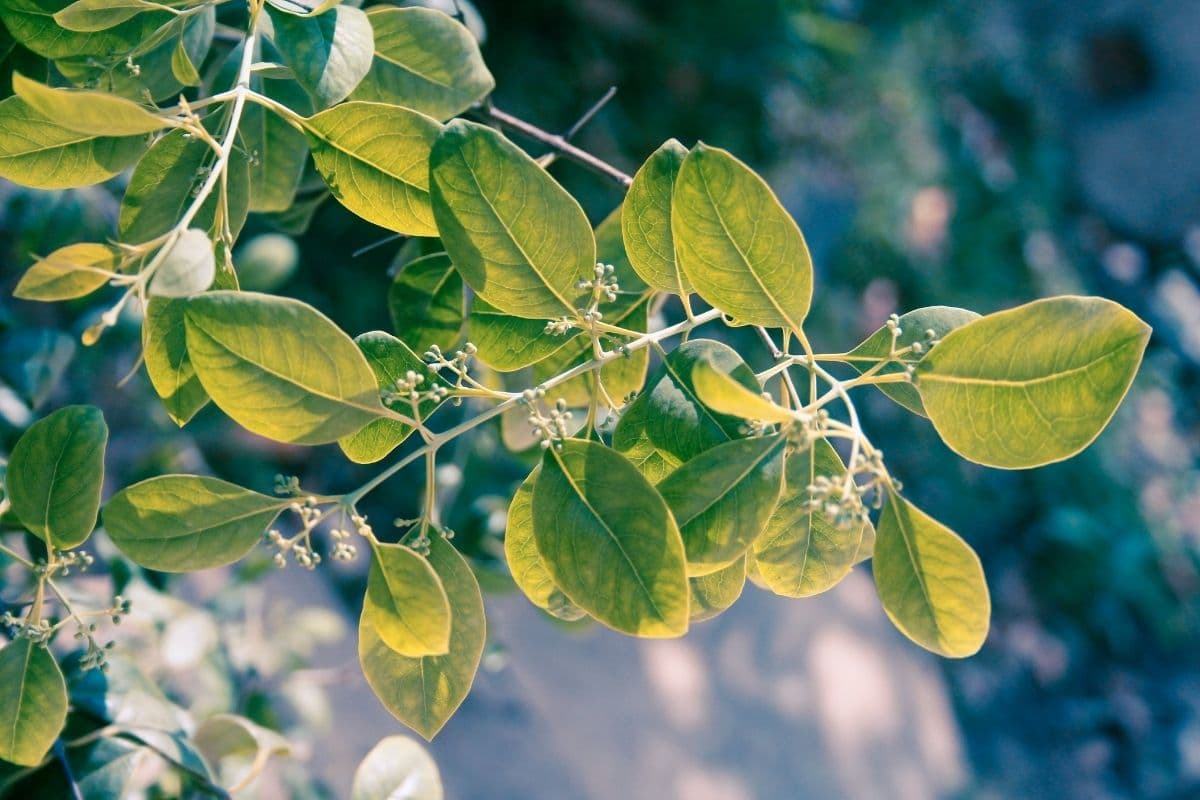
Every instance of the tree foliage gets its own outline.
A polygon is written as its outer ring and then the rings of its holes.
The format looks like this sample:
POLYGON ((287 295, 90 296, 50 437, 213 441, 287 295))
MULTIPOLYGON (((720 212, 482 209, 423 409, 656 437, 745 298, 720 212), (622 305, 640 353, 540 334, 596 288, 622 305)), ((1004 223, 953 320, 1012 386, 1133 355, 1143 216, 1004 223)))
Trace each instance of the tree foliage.
MULTIPOLYGON (((590 618, 630 636, 676 637, 735 603, 749 573, 779 595, 804 598, 833 588, 857 564, 870 560, 883 611, 916 644, 947 657, 971 656, 986 642, 990 604, 982 566, 966 541, 911 504, 858 420, 851 391, 873 386, 930 423, 956 453, 983 466, 1026 470, 1076 455, 1102 432, 1134 379, 1151 331, 1135 314, 1104 298, 1053 297, 987 316, 945 306, 911 310, 844 353, 814 353, 803 324, 819 292, 805 238, 765 180, 724 149, 669 140, 631 177, 491 105, 493 82, 474 38, 457 18, 430 9, 252 0, 230 16, 242 40, 218 44, 209 2, 18 0, 0 9, 11 38, 41 59, 39 75, 12 73, 13 96, 0 102, 0 178, 40 189, 91 185, 132 168, 113 242, 78 242, 34 261, 17 286, 17 297, 47 302, 85 298, 114 286, 118 298, 83 335, 93 345, 127 307, 142 306, 145 371, 171 418, 182 427, 209 401, 248 432, 289 446, 339 443, 347 459, 372 464, 413 441, 400 457, 358 488, 280 486, 276 496, 204 475, 162 475, 117 490, 101 511, 104 534, 126 557, 150 571, 191 571, 231 564, 265 541, 278 563, 321 564, 313 532, 332 526, 332 558, 353 558, 359 539, 372 559, 359 627, 359 657, 369 685, 398 720, 430 739, 466 697, 483 651, 487 629, 478 581, 440 519, 436 460, 450 442, 497 420, 512 447, 540 446, 541 455, 511 498, 504 549, 512 577, 535 605, 562 619, 590 618), (289 212, 310 178, 352 213, 387 230, 424 240, 384 297, 395 331, 348 332, 300 299, 240 290, 234 245, 249 212, 289 212), (502 129, 520 130, 629 188, 624 204, 595 230, 577 200, 502 129), (423 511, 394 542, 378 535, 358 509, 367 494, 417 460, 426 464, 423 511), (771 364, 756 373, 752 355, 719 342, 724 328, 755 327, 771 364), (145 74, 133 82, 103 66, 136 61, 145 74), (452 425, 440 424, 443 407, 467 407, 452 425)), ((43 556, 3 550, 31 572, 35 589, 22 615, 5 617, 11 640, 0 652, 0 759, 36 769, 64 731, 68 690, 50 643, 65 623, 80 620, 57 587, 97 525, 108 429, 98 408, 71 405, 31 425, 11 452, 5 484, 6 521, 44 543, 43 556)), ((353 796, 384 797, 408 761, 423 798, 440 796, 440 783, 420 752, 387 741, 362 764, 353 796)), ((236 751, 267 755, 279 749, 268 733, 236 719, 210 721, 196 736, 204 770, 236 751)))

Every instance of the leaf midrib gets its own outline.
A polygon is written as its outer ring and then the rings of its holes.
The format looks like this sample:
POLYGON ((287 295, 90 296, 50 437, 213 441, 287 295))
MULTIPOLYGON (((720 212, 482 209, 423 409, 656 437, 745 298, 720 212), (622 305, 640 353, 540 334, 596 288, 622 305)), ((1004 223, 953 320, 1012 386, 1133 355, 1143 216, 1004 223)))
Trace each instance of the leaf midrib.
POLYGON ((937 361, 925 362, 933 365, 918 373, 918 380, 924 382, 945 383, 961 385, 977 385, 1025 388, 1062 379, 1078 373, 1084 372, 1101 363, 1118 355, 1129 346, 1138 342, 1141 336, 1135 335, 1122 340, 1108 351, 1081 365, 1034 378, 1017 380, 985 378, 936 373, 931 371, 937 368, 937 361))

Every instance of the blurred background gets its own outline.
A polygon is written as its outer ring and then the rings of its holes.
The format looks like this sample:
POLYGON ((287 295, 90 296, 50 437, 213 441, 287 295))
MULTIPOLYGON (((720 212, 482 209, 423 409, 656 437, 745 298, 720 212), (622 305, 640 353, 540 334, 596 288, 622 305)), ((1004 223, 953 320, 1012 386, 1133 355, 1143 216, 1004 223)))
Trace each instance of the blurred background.
MULTIPOLYGON (((549 620, 514 592, 498 556, 507 500, 532 458, 506 454, 494 429, 453 451, 441 474, 457 543, 473 556, 488 595, 490 642, 475 690, 432 746, 451 798, 767 798, 1180 798, 1200 796, 1200 472, 1197 467, 1200 355, 1200 4, 1183 0, 1066 2, 683 0, 476 0, 484 56, 497 79, 496 104, 551 131, 563 131, 612 85, 618 92, 575 141, 630 173, 667 137, 729 148, 763 174, 804 229, 818 272, 809 336, 820 352, 849 349, 896 312, 938 303, 989 312, 1052 293, 1107 295, 1132 309, 1156 329, 1143 369, 1111 427, 1087 452, 1069 462, 1019 474, 979 468, 952 456, 929 425, 875 394, 861 394, 864 425, 916 503, 963 535, 981 554, 994 603, 992 633, 980 654, 962 662, 939 660, 910 645, 886 623, 865 568, 815 600, 783 600, 750 587, 730 612, 678 641, 641 642, 549 620)), ((168 585, 162 575, 139 576, 130 590, 142 622, 122 648, 191 708, 233 708, 284 730, 301 743, 302 771, 276 776, 260 796, 345 797, 352 769, 379 737, 402 731, 372 697, 355 666, 354 633, 365 564, 274 572, 265 549, 236 570, 205 573, 168 585)), ((78 346, 79 334, 105 306, 91 300, 52 308, 5 299, 0 310, 0 425, 9 444, 33 414, 76 400, 102 405, 111 426, 108 491, 162 471, 205 471, 267 491, 275 473, 297 474, 306 487, 335 492, 370 476, 330 449, 287 448, 247 435, 210 407, 184 430, 175 429, 138 372, 138 320, 130 319, 93 349, 78 346)), ((244 283, 310 301, 351 332, 390 327, 383 298, 397 243, 350 255, 384 234, 326 202, 298 238, 298 266, 259 233, 298 231, 296 218, 251 219, 240 254, 244 283)), ((3 298, 35 253, 110 235, 119 205, 119 185, 43 194, 0 183, 3 298)), ((551 168, 598 222, 621 202, 618 189, 566 162, 551 168)), ((411 516, 419 500, 420 466, 371 497, 372 521, 411 516)))

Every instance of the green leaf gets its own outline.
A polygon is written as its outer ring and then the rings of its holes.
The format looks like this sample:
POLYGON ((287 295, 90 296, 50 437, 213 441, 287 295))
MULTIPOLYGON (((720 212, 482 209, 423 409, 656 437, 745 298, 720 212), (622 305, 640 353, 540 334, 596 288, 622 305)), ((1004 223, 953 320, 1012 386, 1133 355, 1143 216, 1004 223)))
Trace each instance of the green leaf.
MULTIPOLYGON (((205 180, 216 159, 214 152, 206 143, 182 130, 174 130, 157 140, 134 169, 122 201, 118 223, 119 238, 124 242, 135 243, 150 241, 172 230, 194 200, 194 192, 205 180)), ((235 148, 228 164, 228 203, 230 228, 236 237, 246 219, 249 203, 249 167, 244 153, 235 148)), ((219 186, 208 197, 189 226, 212 232, 221 203, 219 186)))
POLYGON ((796 421, 796 416, 789 410, 777 405, 763 394, 752 391, 707 361, 700 361, 695 364, 691 375, 697 395, 703 404, 713 410, 727 415, 773 423, 790 424, 796 421))
POLYGON ((491 128, 459 119, 446 125, 433 148, 430 160, 430 192, 437 228, 452 261, 475 292, 494 307, 518 317, 550 319, 573 314, 584 292, 576 286, 580 280, 591 280, 596 260, 596 245, 590 225, 579 203, 529 156, 491 128))
POLYGON ((111 278, 121 261, 121 251, 110 245, 87 243, 77 243, 61 248, 34 263, 25 273, 14 290, 13 296, 21 299, 43 301, 59 301, 83 297, 104 286, 111 278))
MULTIPOLYGON (((612 360, 600 369, 601 380, 608 394, 618 401, 642 389, 649 363, 649 352, 647 348, 641 348, 620 359, 612 360)), ((533 366, 533 383, 541 384, 570 369, 593 359, 590 337, 580 336, 533 366)), ((647 329, 649 295, 620 297, 611 312, 606 313, 606 321, 639 332, 647 329)), ((563 398, 572 406, 587 405, 596 390, 594 370, 560 384, 549 391, 548 397, 552 399, 563 398)))
POLYGON ((670 139, 651 155, 635 175, 624 203, 621 224, 625 246, 629 259, 637 273, 647 284, 659 290, 685 296, 692 292, 691 284, 681 272, 677 262, 671 220, 672 196, 677 176, 688 152, 686 147, 674 139, 670 139))
POLYGON ((862 543, 869 529, 873 541, 874 531, 869 521, 846 529, 839 528, 821 511, 810 511, 808 505, 810 498, 809 487, 820 476, 840 481, 845 475, 845 466, 835 450, 825 439, 817 439, 808 450, 789 454, 785 468, 784 489, 763 533, 754 543, 753 552, 759 573, 772 592, 789 597, 807 597, 829 590, 848 574, 857 561, 862 543))
POLYGON ((102 57, 128 53, 150 38, 163 26, 172 21, 174 15, 165 11, 155 11, 139 14, 120 24, 95 32, 74 32, 61 27, 53 16, 70 5, 70 0, 5 0, 0 6, 0 19, 14 39, 38 55, 50 59, 89 57, 102 57))
POLYGON ((614 431, 614 447, 623 451, 636 447, 643 456, 647 445, 663 453, 664 462, 684 462, 713 446, 742 436, 743 419, 714 411, 700 401, 693 382, 693 370, 698 363, 706 362, 754 393, 762 391, 754 374, 735 351, 720 342, 698 339, 688 341, 669 353, 656 373, 647 383, 647 388, 628 409, 614 431))
POLYGON ((348 436, 387 413, 379 400, 379 387, 370 365, 354 341, 317 310, 296 300, 248 292, 214 291, 189 299, 185 315, 187 349, 202 386, 219 408, 248 430, 279 442, 302 444, 323 444, 348 436))
POLYGON ((347 98, 370 69, 374 49, 372 28, 366 14, 357 8, 343 5, 317 15, 301 17, 269 9, 274 29, 274 40, 285 62, 292 70, 300 84, 308 91, 319 108, 327 108, 347 98))
POLYGON ((19 637, 0 649, 0 760, 23 766, 36 766, 43 761, 65 724, 67 711, 67 691, 62 673, 47 647, 19 637))
POLYGON ((387 709, 402 722, 428 740, 432 739, 457 709, 469 691, 480 662, 486 637, 486 627, 483 604, 478 584, 469 565, 452 545, 439 535, 432 535, 428 561, 441 580, 450 604, 452 620, 449 651, 446 655, 411 658, 392 651, 382 639, 366 613, 361 616, 359 630, 359 658, 368 683, 387 709))
POLYGON ((12 78, 14 93, 23 99, 31 109, 68 129, 94 136, 130 136, 154 132, 168 126, 167 121, 131 100, 104 92, 49 87, 14 72, 12 78))
POLYGON ((269 5, 283 12, 299 16, 316 16, 324 13, 339 4, 341 0, 268 0, 269 5))
POLYGON ((743 555, 728 566, 703 576, 689 578, 690 604, 689 620, 693 623, 706 621, 714 618, 729 608, 741 596, 746 580, 747 556, 743 555))
POLYGON ((382 740, 373 748, 359 765, 354 776, 351 793, 351 800, 443 800, 444 795, 441 778, 435 762, 426 750, 412 740, 401 736, 391 736, 382 740))
POLYGON ((370 624, 389 648, 399 654, 410 657, 445 654, 449 652, 451 628, 451 608, 441 581, 427 560, 406 546, 399 544, 379 544, 373 548, 373 558, 368 578, 363 614, 370 618, 370 624))
POLYGON ((565 346, 579 334, 557 336, 545 333, 546 320, 519 317, 500 310, 481 298, 477 297, 472 301, 468 325, 468 338, 478 349, 478 358, 492 368, 502 372, 515 371, 541 361, 565 346))
POLYGON ((886 613, 899 630, 920 646, 946 657, 965 657, 977 652, 985 640, 989 626, 990 600, 981 565, 975 553, 961 538, 898 495, 889 491, 879 522, 873 562, 875 584, 886 613))
POLYGON ((156 5, 148 0, 77 0, 53 15, 54 22, 68 30, 78 32, 93 32, 111 28, 143 12, 155 9, 156 5))
POLYGON ((583 440, 567 440, 545 452, 533 491, 533 523, 536 545, 554 581, 569 599, 601 622, 621 632, 644 637, 682 636, 688 625, 688 598, 683 543, 677 526, 664 500, 628 460, 602 444, 583 440))
POLYGON ((941 438, 958 454, 977 463, 1000 468, 1028 468, 1066 459, 1084 449, 1107 425, 1132 383, 1151 332, 1149 326, 1121 305, 1102 298, 1058 297, 1038 301, 981 318, 948 333, 916 367, 916 382, 923 404, 941 438))
MULTIPOLYGON (((940 339, 952 330, 979 318, 979 314, 968 310, 945 306, 933 306, 913 310, 899 317, 900 335, 894 339, 897 351, 919 342, 924 346, 928 345, 927 331, 934 331, 935 339, 940 339)), ((847 354, 849 365, 861 373, 875 366, 879 361, 888 359, 892 351, 893 336, 889 327, 885 325, 878 330, 847 354)), ((927 417, 917 389, 913 385, 904 383, 878 384, 879 390, 896 402, 916 414, 927 417)), ((904 366, 893 362, 876 373, 884 375, 904 372, 904 366)), ((902 357, 906 363, 914 363, 920 360, 924 355, 911 353, 902 357)))
POLYGON ((142 326, 142 338, 144 359, 150 381, 172 420, 182 427, 210 400, 199 380, 187 350, 185 316, 187 301, 158 297, 149 299, 142 326))
POLYGON ((185 41, 181 35, 172 51, 171 62, 171 68, 172 74, 179 83, 185 86, 200 86, 202 79, 196 65, 193 63, 187 48, 185 41))
POLYGON ((102 513, 105 530, 116 546, 133 561, 147 568, 170 572, 186 572, 227 565, 240 559, 252 550, 281 511, 293 501, 289 498, 270 497, 215 478, 191 475, 165 475, 139 482, 120 491, 109 500, 102 513))
POLYGON ((396 276, 388 292, 388 307, 397 336, 414 350, 422 351, 435 344, 444 352, 452 352, 461 339, 466 314, 463 281, 447 254, 439 253, 416 259, 406 264, 396 276))
POLYGON ((656 484, 684 462, 672 453, 656 447, 649 435, 649 429, 654 423, 654 410, 639 398, 627 408, 622 415, 614 432, 612 441, 614 449, 621 453, 635 465, 650 482, 656 484))
POLYGON ((119 173, 139 158, 146 148, 145 136, 123 137, 94 137, 71 130, 41 115, 20 98, 13 96, 0 101, 0 177, 28 187, 40 189, 57 189, 92 185, 106 180, 119 173))
POLYGON ((215 256, 212 242, 204 231, 196 228, 189 228, 182 233, 172 245, 152 277, 148 289, 149 295, 170 298, 184 298, 203 292, 212 285, 216 272, 215 256))
POLYGON ((466 110, 491 92, 495 85, 494 80, 484 63, 476 40, 464 26, 445 13, 422 7, 397 8, 384 6, 371 9, 367 16, 373 28, 375 53, 370 70, 354 92, 353 99, 387 103, 410 108, 444 121, 466 110))
POLYGON ((777 502, 782 486, 785 437, 777 435, 735 440, 712 447, 688 461, 655 486, 672 512, 683 539, 690 577, 706 575, 724 568, 741 556, 761 533, 777 502))
POLYGON ((342 104, 313 116, 305 122, 316 166, 337 199, 354 214, 385 228, 416 237, 438 235, 430 205, 428 161, 441 126, 434 120, 412 110, 388 105, 355 101, 342 104))
POLYGON ((532 509, 533 488, 541 467, 534 470, 518 487, 508 508, 504 542, 505 556, 514 582, 531 602, 551 615, 567 621, 573 621, 582 618, 585 612, 569 600, 556 585, 538 551, 534 535, 532 509))
POLYGON ((24 525, 48 545, 58 550, 68 550, 80 545, 88 538, 96 524, 104 473, 104 454, 108 436, 108 430, 101 411, 93 406, 76 405, 62 408, 30 426, 13 448, 6 473, 6 491, 14 512, 24 525))
POLYGON ((673 194, 671 221, 678 263, 684 275, 704 300, 734 318, 738 323, 779 327, 798 333, 809 308, 812 291, 812 261, 801 232, 765 182, 749 168, 725 151, 699 143, 691 150, 681 166, 673 194))
MULTIPOLYGON (((449 389, 448 384, 400 340, 384 332, 376 331, 362 334, 354 340, 365 356, 380 389, 394 389, 397 381, 403 379, 410 370, 425 379, 418 388, 426 392, 437 384, 449 389)), ((413 427, 394 418, 375 419, 356 432, 339 440, 339 445, 348 458, 357 463, 373 463, 385 457, 411 435, 413 427)), ((422 419, 428 418, 440 405, 442 401, 424 399, 416 407, 422 419)), ((415 412, 410 401, 405 400, 389 401, 390 408, 411 418, 415 412)))
MULTIPOLYGON (((308 139, 305 133, 296 129, 286 120, 274 112, 255 103, 247 103, 238 129, 246 150, 256 156, 250 167, 250 210, 256 212, 283 212, 291 208, 301 180, 308 157, 308 139)), ((251 87, 295 110, 308 110, 310 102, 299 85, 293 80, 270 80, 254 74, 251 79, 251 87)), ((238 47, 230 57, 234 57, 241 52, 238 47)))

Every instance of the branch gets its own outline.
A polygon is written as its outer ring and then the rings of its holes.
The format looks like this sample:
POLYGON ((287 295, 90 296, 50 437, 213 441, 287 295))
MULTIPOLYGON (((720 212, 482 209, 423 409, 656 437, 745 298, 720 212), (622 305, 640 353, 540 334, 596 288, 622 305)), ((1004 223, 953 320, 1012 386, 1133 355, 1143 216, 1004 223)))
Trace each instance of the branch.
POLYGON ((549 132, 497 108, 488 101, 481 104, 473 109, 477 114, 501 127, 517 132, 524 136, 547 146, 559 154, 601 175, 611 179, 623 187, 628 187, 632 182, 631 176, 599 158, 573 145, 563 136, 549 132))

